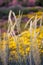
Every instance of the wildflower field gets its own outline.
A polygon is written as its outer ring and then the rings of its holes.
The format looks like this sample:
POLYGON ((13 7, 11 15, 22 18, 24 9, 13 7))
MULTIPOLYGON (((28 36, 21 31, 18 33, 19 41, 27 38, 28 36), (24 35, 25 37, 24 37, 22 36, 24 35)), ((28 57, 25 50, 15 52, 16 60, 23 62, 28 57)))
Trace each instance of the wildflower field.
POLYGON ((35 14, 31 13, 33 14, 23 15, 24 16, 20 15, 18 16, 20 17, 16 16, 15 15, 13 12, 15 20, 12 25, 12 21, 9 19, 8 23, 6 25, 2 25, 4 26, 2 27, 7 29, 8 27, 8 32, 3 32, 2 35, 0 30, 0 46, 1 52, 0 50, 1 55, 0 53, 1 58, 1 62, 5 63, 3 64, 6 65, 9 63, 9 65, 30 65, 32 64, 30 63, 35 63, 33 64, 32 65, 36 64, 34 65, 43 65, 43 12, 39 12, 41 11, 34 13, 35 14), (23 19, 23 17, 27 17, 28 19, 26 23, 24 20, 21 20, 21 16, 23 19), (17 28, 16 32, 14 29, 13 30, 13 24, 15 26, 16 25, 16 27, 14 27, 15 28, 17 28), (16 20, 16 23, 15 22, 16 20), (13 64, 10 64, 11 63, 13 64))

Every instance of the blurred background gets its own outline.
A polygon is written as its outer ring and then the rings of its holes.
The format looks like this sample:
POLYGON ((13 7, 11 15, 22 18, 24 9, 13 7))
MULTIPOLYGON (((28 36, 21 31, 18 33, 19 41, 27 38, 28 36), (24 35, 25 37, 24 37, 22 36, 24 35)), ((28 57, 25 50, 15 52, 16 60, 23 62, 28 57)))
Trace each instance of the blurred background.
POLYGON ((8 19, 8 15, 10 10, 14 11, 17 16, 19 14, 19 10, 20 10, 22 14, 23 11, 23 15, 25 15, 22 19, 22 21, 26 21, 25 22, 32 16, 37 13, 38 13, 38 17, 39 16, 42 14, 43 10, 43 0, 0 0, 0 27, 1 29, 5 29, 6 27, 7 22, 6 22, 8 19), (3 21, 3 25, 2 23, 3 21))
POLYGON ((6 19, 8 15, 10 9, 11 10, 12 9, 17 15, 19 10, 20 10, 24 12, 24 14, 30 13, 31 12, 35 12, 33 11, 37 12, 39 10, 43 11, 43 7, 42 9, 43 5, 43 0, 0 0, 0 18, 4 18, 3 19, 5 18, 6 19))
POLYGON ((43 0, 0 0, 0 7, 7 7, 19 5, 24 7, 35 6, 43 6, 43 0))

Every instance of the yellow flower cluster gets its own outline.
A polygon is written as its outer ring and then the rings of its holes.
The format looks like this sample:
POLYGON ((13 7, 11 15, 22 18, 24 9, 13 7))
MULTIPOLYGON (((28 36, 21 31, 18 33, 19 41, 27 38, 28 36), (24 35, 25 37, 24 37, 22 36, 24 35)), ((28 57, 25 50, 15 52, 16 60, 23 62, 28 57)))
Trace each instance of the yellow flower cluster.
MULTIPOLYGON (((7 40, 5 39, 4 40, 0 41, 1 44, 2 44, 2 47, 0 46, 0 48, 4 48, 4 46, 5 44, 8 43, 9 49, 11 50, 10 53, 11 55, 14 55, 14 58, 17 60, 18 57, 18 53, 20 53, 21 56, 24 56, 25 54, 27 55, 29 52, 30 51, 30 44, 32 43, 30 42, 30 37, 31 37, 31 35, 29 31, 25 31, 21 33, 24 33, 24 34, 22 34, 20 37, 19 36, 17 42, 14 41, 14 38, 10 36, 9 37, 7 40), (25 32, 25 33, 24 32, 25 32)), ((43 29, 42 30, 39 28, 36 29, 36 32, 39 32, 38 36, 38 35, 36 40, 38 44, 38 46, 40 50, 40 53, 43 53, 43 49, 41 48, 42 47, 42 40, 43 40, 43 29)), ((6 37, 6 33, 3 33, 3 38, 6 37)), ((34 36, 34 29, 32 33, 32 38, 34 36)), ((35 43, 34 43, 34 47, 35 47, 35 43)), ((43 28, 43 27, 42 28, 43 28)), ((11 58, 10 59, 11 59, 11 58)))
POLYGON ((25 15, 22 16, 25 17, 25 16, 29 18, 33 17, 31 16, 39 15, 36 17, 40 18, 42 16, 43 12, 41 11, 39 11, 37 12, 25 15))

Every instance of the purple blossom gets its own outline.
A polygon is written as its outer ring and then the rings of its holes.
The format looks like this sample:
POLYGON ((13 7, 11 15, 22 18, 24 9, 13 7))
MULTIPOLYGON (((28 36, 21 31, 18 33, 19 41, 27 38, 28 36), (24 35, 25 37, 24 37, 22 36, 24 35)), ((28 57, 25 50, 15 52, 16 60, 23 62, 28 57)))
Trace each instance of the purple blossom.
POLYGON ((27 17, 23 17, 22 20, 24 22, 26 22, 30 19, 27 17))

